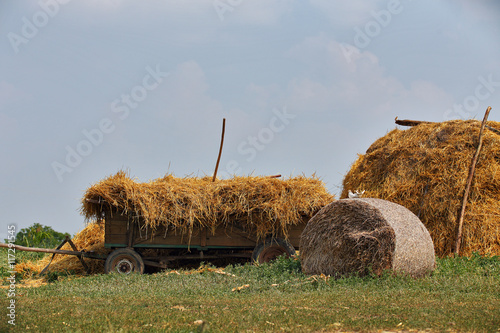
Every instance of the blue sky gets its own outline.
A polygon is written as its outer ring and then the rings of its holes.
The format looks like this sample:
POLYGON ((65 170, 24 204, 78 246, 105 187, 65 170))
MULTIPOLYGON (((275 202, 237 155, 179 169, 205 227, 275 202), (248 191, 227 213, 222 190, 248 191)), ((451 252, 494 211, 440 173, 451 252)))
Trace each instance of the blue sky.
POLYGON ((85 226, 79 212, 81 196, 90 185, 122 169, 140 181, 147 181, 171 172, 178 176, 200 176, 213 174, 218 151, 222 119, 227 118, 226 135, 219 176, 281 174, 287 176, 316 174, 324 180, 330 192, 338 195, 343 177, 359 153, 364 153, 371 143, 395 127, 394 117, 438 121, 453 119, 482 118, 488 105, 493 106, 490 119, 500 121, 500 60, 500 3, 496 1, 455 1, 405 0, 376 1, 192 0, 188 1, 60 0, 17 1, 8 0, 0 2, 0 133, 2 162, 0 166, 0 238, 7 236, 7 226, 13 223, 20 229, 37 222, 65 232, 75 233, 85 226))

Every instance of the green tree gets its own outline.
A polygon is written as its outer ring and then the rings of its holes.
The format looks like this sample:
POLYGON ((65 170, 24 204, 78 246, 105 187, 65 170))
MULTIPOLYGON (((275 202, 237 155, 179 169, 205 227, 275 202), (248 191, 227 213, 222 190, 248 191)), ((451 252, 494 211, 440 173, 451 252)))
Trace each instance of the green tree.
POLYGON ((67 233, 58 232, 54 230, 48 226, 44 226, 38 223, 34 223, 33 225, 27 228, 24 228, 19 231, 16 236, 15 244, 23 246, 35 247, 50 248, 55 248, 64 240, 66 236, 71 236, 67 233))

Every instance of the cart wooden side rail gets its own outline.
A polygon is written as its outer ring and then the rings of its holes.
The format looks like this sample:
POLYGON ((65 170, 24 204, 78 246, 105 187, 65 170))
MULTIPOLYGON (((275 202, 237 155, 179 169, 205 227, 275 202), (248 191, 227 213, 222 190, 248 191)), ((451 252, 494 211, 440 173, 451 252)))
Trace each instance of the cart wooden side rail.
POLYGON ((104 246, 112 251, 108 256, 104 268, 106 273, 115 272, 126 274, 133 272, 143 273, 145 265, 162 268, 168 268, 170 262, 179 259, 209 259, 233 257, 246 258, 258 263, 268 262, 282 255, 291 256, 295 255, 300 243, 300 237, 310 217, 305 215, 295 224, 289 224, 285 234, 270 232, 260 238, 254 230, 245 230, 245 223, 235 218, 230 218, 231 223, 211 229, 204 226, 195 224, 189 231, 180 231, 168 225, 161 225, 155 228, 149 228, 143 218, 121 213, 112 208, 104 209, 105 231, 104 246), (146 254, 148 249, 163 250, 163 254, 152 257, 146 254))

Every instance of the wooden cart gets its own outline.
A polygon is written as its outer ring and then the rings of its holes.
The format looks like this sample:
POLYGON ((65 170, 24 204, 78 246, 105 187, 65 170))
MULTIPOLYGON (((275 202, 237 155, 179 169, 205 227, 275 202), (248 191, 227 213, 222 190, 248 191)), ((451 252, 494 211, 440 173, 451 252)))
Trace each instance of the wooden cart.
POLYGON ((105 214, 105 247, 113 250, 108 256, 97 254, 83 250, 79 251, 68 236, 56 249, 34 248, 0 243, 0 247, 23 251, 53 253, 52 258, 41 274, 47 271, 52 260, 56 254, 77 256, 86 270, 90 271, 82 258, 105 260, 105 273, 113 273, 128 274, 132 272, 143 273, 146 265, 155 267, 168 268, 168 263, 174 260, 229 258, 233 257, 246 258, 258 263, 268 262, 282 255, 293 256, 299 247, 300 237, 309 219, 304 217, 300 223, 289 227, 287 236, 281 235, 264 237, 259 239, 251 233, 244 230, 241 224, 235 221, 228 226, 219 228, 212 232, 205 228, 193 228, 191 235, 176 232, 164 226, 158 227, 154 232, 148 229, 141 219, 135 219, 119 214, 111 214, 108 210, 105 214), (71 245, 73 251, 60 249, 67 242, 71 245))
POLYGON ((164 268, 173 260, 226 258, 233 257, 247 258, 259 263, 268 262, 283 254, 290 256, 294 255, 299 246, 300 236, 307 223, 308 218, 304 218, 300 223, 289 228, 287 238, 283 235, 264 237, 260 239, 251 233, 246 231, 238 221, 234 221, 229 225, 212 230, 195 226, 190 234, 179 232, 166 226, 160 226, 153 231, 149 228, 140 219, 105 211, 105 247, 113 249, 106 259, 105 268, 106 273, 115 272, 126 274, 133 272, 143 273, 145 265, 164 268), (146 251, 151 248, 157 251, 146 251))

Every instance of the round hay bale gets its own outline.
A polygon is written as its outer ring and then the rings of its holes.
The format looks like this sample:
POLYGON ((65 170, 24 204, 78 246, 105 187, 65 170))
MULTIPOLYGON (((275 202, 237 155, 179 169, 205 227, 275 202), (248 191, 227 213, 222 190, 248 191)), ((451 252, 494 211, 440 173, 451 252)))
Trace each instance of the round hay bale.
MULTIPOLYGON (((457 220, 472 158, 477 147, 481 122, 476 120, 456 120, 440 123, 425 123, 403 130, 395 129, 373 143, 364 154, 360 155, 344 178, 341 198, 347 198, 349 190, 365 190, 365 197, 379 198, 400 204, 409 209, 419 217, 429 231, 433 240, 437 257, 443 257, 452 253, 456 238, 457 220)), ((482 149, 478 161, 465 213, 460 254, 468 256, 476 252, 482 255, 500 255, 500 135, 490 129, 500 129, 500 122, 487 121, 488 128, 484 132, 482 149)))
POLYGON ((324 207, 309 221, 301 236, 300 247, 300 253, 303 271, 307 274, 323 274, 338 277, 354 274, 362 276, 372 272, 379 275, 386 269, 391 269, 396 272, 415 277, 421 277, 433 271, 435 267, 435 259, 433 243, 428 231, 417 216, 403 206, 385 200, 370 198, 359 198, 338 200, 324 207))

